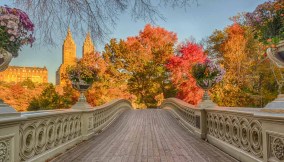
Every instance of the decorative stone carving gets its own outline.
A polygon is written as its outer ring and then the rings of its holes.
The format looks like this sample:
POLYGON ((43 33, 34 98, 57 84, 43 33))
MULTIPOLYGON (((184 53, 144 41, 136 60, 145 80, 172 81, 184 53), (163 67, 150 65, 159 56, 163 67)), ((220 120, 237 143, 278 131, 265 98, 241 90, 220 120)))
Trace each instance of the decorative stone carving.
POLYGON ((9 157, 8 147, 6 142, 1 141, 0 144, 0 162, 8 161, 9 157))
POLYGON ((250 132, 249 131, 250 127, 249 129, 249 122, 246 118, 242 118, 240 124, 240 145, 243 150, 248 151, 249 151, 250 148, 248 147, 250 146, 249 135, 250 132))
POLYGON ((199 129, 200 129, 200 128, 201 120, 200 122, 201 118, 199 115, 196 115, 195 118, 195 127, 199 129))
POLYGON ((0 161, 2 162, 7 160, 8 154, 8 148, 6 143, 2 141, 0 143, 0 161))
POLYGON ((232 129, 231 124, 232 126, 232 121, 230 117, 229 116, 225 116, 225 130, 224 128, 225 132, 225 141, 231 144, 232 143, 232 139, 231 132, 232 134, 232 129))
POLYGON ((20 154, 21 160, 25 161, 31 158, 44 152, 60 145, 79 136, 81 132, 80 115, 74 115, 67 114, 63 115, 53 117, 34 119, 35 120, 23 122, 20 127, 20 154))
POLYGON ((9 64, 11 61, 13 57, 13 55, 9 52, 6 50, 2 48, 0 48, 0 72, 1 72, 7 69, 9 65, 9 64))
POLYGON ((272 144, 272 150, 275 157, 280 160, 284 160, 284 146, 283 141, 279 138, 275 138, 272 144))
POLYGON ((250 122, 249 136, 250 146, 251 149, 250 150, 255 156, 260 157, 262 156, 262 133, 261 124, 258 120, 254 120, 250 122))
POLYGON ((280 161, 283 161, 284 159, 284 136, 279 134, 272 133, 268 133, 267 135, 269 140, 268 145, 268 150, 269 156, 268 156, 271 161, 274 161, 272 160, 273 158, 275 162, 275 158, 276 159, 280 161))
POLYGON ((52 149, 50 148, 54 147, 55 135, 56 131, 55 130, 55 125, 54 121, 51 120, 49 124, 49 126, 47 126, 47 146, 46 144, 47 149, 52 149))
MULTIPOLYGON (((92 126, 95 128, 97 128, 106 122, 110 121, 112 119, 116 116, 117 112, 121 111, 122 110, 128 108, 126 107, 121 107, 121 106, 119 103, 118 105, 114 107, 110 106, 108 106, 103 109, 98 109, 94 111, 92 120, 94 120, 90 123, 94 125, 92 126)), ((90 120, 88 121, 90 122, 90 120)))
POLYGON ((10 157, 11 145, 11 140, 12 136, 7 137, 1 138, 0 136, 0 162, 6 162, 10 161, 10 157))
POLYGON ((93 117, 89 117, 88 122, 88 130, 91 130, 93 127, 93 117))
POLYGON ((223 141, 247 152, 258 158, 262 158, 263 156, 262 145, 263 144, 262 137, 262 131, 261 124, 259 121, 249 117, 246 117, 241 114, 238 115, 219 112, 208 112, 207 115, 207 124, 208 134, 223 141))
POLYGON ((196 120, 194 112, 195 111, 186 107, 178 106, 173 106, 173 108, 179 115, 183 117, 183 119, 187 121, 187 123, 188 123, 194 127, 196 127, 196 120))

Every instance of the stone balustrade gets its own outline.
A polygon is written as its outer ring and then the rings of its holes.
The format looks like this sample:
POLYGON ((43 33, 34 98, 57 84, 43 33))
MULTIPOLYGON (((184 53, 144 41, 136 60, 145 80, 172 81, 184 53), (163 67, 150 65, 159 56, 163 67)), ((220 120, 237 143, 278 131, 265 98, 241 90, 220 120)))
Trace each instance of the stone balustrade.
POLYGON ((196 107, 175 98, 168 98, 161 104, 160 108, 168 109, 186 128, 201 138, 204 139, 230 155, 241 161, 258 162, 262 161, 279 162, 284 161, 284 111, 283 109, 247 108, 236 108, 220 107, 208 108, 196 107))
MULTIPOLYGON (((124 111, 132 108, 131 104, 128 100, 119 99, 97 107, 79 109, 80 104, 74 109, 40 111, 20 113, 6 109, 6 113, 0 112, 0 162, 17 161, 45 161, 58 155, 75 146, 79 143, 90 138, 104 129, 124 111)), ((284 161, 284 109, 254 108, 238 108, 218 107, 207 101, 196 107, 175 98, 168 98, 159 107, 167 110, 188 130, 194 134, 241 161, 258 162, 262 161, 279 162, 284 161)))
POLYGON ((57 110, 41 111, 20 113, 14 112, 0 113, 0 162, 16 161, 14 162, 23 161, 46 161, 46 160, 56 156, 73 147, 84 140, 86 140, 104 129, 116 118, 124 111, 132 108, 131 103, 126 100, 121 99, 119 100, 115 100, 104 105, 88 109, 71 109, 57 110))

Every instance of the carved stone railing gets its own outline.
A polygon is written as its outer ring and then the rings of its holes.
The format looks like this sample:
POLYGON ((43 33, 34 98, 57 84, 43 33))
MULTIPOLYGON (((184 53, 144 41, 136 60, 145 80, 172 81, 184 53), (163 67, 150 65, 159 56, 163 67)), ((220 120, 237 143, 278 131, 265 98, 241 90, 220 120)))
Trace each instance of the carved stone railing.
POLYGON ((205 124, 204 122, 206 121, 202 121, 204 114, 204 112, 200 109, 199 109, 195 106, 187 103, 181 100, 174 98, 167 98, 160 106, 160 108, 166 109, 171 111, 174 116, 180 121, 183 126, 184 126, 189 130, 195 133, 201 137, 201 138, 205 138, 205 133, 202 128, 203 128, 205 124))
POLYGON ((56 156, 79 143, 91 137, 105 128, 124 111, 132 108, 131 103, 126 100, 121 99, 119 100, 115 100, 104 105, 88 109, 80 110, 76 109, 41 111, 21 113, 0 113, 0 162, 13 161, 17 162, 20 161, 45 161, 56 156))
POLYGON ((202 109, 186 103, 177 99, 171 98, 165 100, 160 107, 171 111, 173 115, 179 119, 189 130, 230 155, 241 161, 272 161, 270 162, 284 161, 284 110, 270 109, 258 108, 260 109, 252 108, 232 108, 224 107, 208 108, 202 109))

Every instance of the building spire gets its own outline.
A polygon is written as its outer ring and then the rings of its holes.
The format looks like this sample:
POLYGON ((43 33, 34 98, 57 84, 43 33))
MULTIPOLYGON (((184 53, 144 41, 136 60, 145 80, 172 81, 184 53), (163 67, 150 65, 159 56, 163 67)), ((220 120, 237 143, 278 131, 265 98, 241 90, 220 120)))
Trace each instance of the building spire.
POLYGON ((66 85, 66 78, 61 77, 66 75, 66 67, 70 65, 72 65, 71 66, 76 64, 76 46, 75 42, 72 37, 72 34, 69 26, 68 28, 66 37, 62 46, 62 63, 56 72, 56 85, 66 85))
POLYGON ((71 33, 70 26, 68 28, 67 35, 73 35, 71 33))
POLYGON ((69 37, 70 38, 73 40, 72 38, 72 34, 69 26, 67 32, 66 41, 69 37))
POLYGON ((62 58, 63 56, 62 63, 64 64, 68 64, 70 65, 75 63, 76 57, 76 46, 75 42, 72 37, 72 33, 71 32, 70 27, 68 27, 67 34, 63 44, 62 58))
POLYGON ((85 39, 84 43, 90 43, 91 45, 92 41, 90 32, 88 32, 85 39))
POLYGON ((91 53, 94 53, 95 50, 94 47, 91 37, 91 33, 89 32, 88 32, 85 39, 83 46, 83 57, 91 53))

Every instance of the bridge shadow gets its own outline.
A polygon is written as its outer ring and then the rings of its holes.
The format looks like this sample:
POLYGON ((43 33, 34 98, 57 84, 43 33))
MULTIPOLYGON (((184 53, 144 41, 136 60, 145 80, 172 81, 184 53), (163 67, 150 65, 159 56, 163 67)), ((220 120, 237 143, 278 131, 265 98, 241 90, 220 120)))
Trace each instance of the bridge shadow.
POLYGON ((64 161, 68 162, 73 161, 93 161, 91 162, 100 161, 126 162, 155 161, 162 161, 177 162, 182 161, 203 162, 207 161, 216 162, 222 162, 238 161, 220 150, 192 134, 181 126, 176 119, 172 117, 170 113, 166 110, 156 109, 149 109, 147 110, 127 110, 111 125, 104 131, 88 140, 81 143, 72 149, 53 160, 53 162, 60 162, 64 161))

